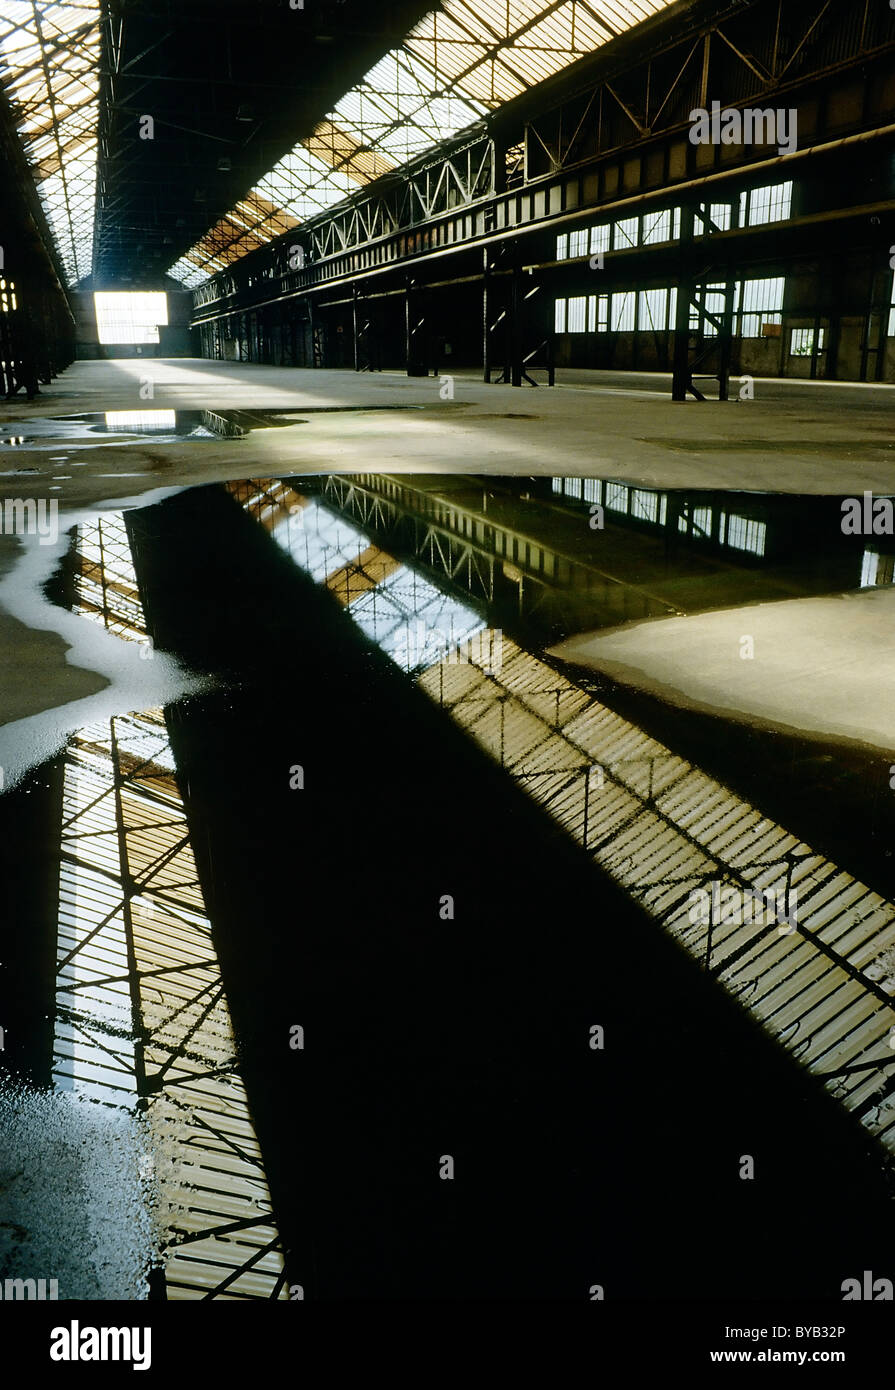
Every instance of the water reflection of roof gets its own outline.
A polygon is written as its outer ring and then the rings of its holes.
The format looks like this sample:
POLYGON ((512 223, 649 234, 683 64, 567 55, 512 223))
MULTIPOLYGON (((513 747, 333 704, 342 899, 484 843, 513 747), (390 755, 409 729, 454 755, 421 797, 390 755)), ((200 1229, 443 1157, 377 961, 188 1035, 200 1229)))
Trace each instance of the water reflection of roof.
MULTIPOLYGON (((132 1110, 141 1102, 152 1137, 144 1179, 157 1189, 167 1298, 286 1298, 284 1264, 261 1155, 236 1059, 230 1016, 198 875, 163 712, 151 710, 98 722, 75 733, 64 756, 56 1005, 53 1076, 55 1084, 83 1099, 132 1110)), ((152 656, 122 513, 112 513, 78 528, 75 610, 125 640, 143 643, 152 656)))
POLYGON ((501 669, 485 672, 473 662, 450 666, 440 661, 420 676, 420 683, 607 871, 804 1065, 891 1150, 895 1151, 895 1059, 888 1042, 895 1023, 895 907, 695 766, 676 755, 554 669, 503 636, 501 669), (727 922, 691 921, 693 893, 719 882, 749 895, 773 892, 781 905, 797 894, 796 930, 784 934, 777 921, 756 925, 755 912, 727 922))
MULTIPOLYGON (((891 1150, 895 1152, 895 1058, 888 1043, 895 1024, 895 907, 740 797, 603 704, 588 691, 498 630, 481 628, 479 655, 469 643, 460 661, 454 652, 440 653, 417 676, 419 683, 655 920, 707 968, 737 1000, 891 1150), (694 896, 716 884, 735 889, 750 903, 772 893, 781 911, 758 923, 756 911, 705 921, 691 911, 694 896)), ((267 488, 278 488, 283 511, 316 508, 281 483, 227 485, 259 519, 267 488)), ((343 520, 326 515, 325 535, 342 538, 331 554, 342 565, 365 553, 366 539, 343 520)), ((402 595, 405 618, 425 617, 432 584, 425 580, 419 587, 420 612, 412 608, 416 591, 408 584, 402 595)), ((331 576, 315 525, 310 527, 310 555, 318 583, 331 576)), ((301 564, 301 545, 288 549, 301 564)), ((351 603, 351 615, 362 618, 362 609, 351 603)))
POLYGON ((315 499, 304 498, 278 479, 227 483, 228 490, 267 528, 275 540, 307 574, 330 590, 349 611, 360 629, 405 670, 412 670, 483 631, 486 625, 479 613, 373 543, 367 535, 315 499))

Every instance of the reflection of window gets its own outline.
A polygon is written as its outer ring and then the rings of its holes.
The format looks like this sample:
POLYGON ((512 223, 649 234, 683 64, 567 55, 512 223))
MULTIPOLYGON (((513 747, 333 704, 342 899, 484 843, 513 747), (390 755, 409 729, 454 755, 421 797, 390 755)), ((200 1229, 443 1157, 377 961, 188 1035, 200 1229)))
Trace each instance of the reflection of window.
POLYGON ((890 310, 888 326, 888 336, 895 336, 895 274, 893 274, 891 301, 892 307, 890 310))
POLYGON ((555 318, 554 331, 558 333, 564 333, 566 330, 566 299, 557 298, 555 302, 555 318))
POLYGON ((864 587, 880 586, 895 583, 895 556, 888 554, 881 554, 867 549, 863 554, 862 571, 860 585, 864 587))
POLYGON ((0 276, 0 312, 7 313, 17 308, 14 282, 8 280, 0 276))
POLYGON ((766 524, 762 522, 736 515, 726 516, 726 535, 725 531, 725 514, 721 513, 721 539, 730 547, 761 556, 765 553, 765 542, 766 524))
POLYGON ((643 489, 632 489, 631 498, 630 515, 635 519, 664 524, 666 517, 667 499, 665 494, 643 489))
POLYGON ((145 411, 115 411, 105 412, 105 423, 108 430, 113 432, 120 431, 162 432, 173 430, 176 426, 176 414, 174 410, 149 410, 145 411))
POLYGON ((694 538, 701 539, 710 539, 711 531, 712 511, 710 507, 697 507, 692 509, 690 515, 692 519, 692 528, 686 514, 678 516, 678 531, 683 532, 690 530, 694 538))
MULTIPOLYGON (((564 494, 565 497, 589 503, 600 503, 603 484, 601 479, 573 477, 565 478, 553 478, 552 483, 552 489, 555 494, 564 494)), ((623 511, 626 504, 624 499, 620 505, 623 511)))
POLYGON ((628 487, 623 484, 607 482, 605 489, 605 505, 608 509, 627 512, 628 487))
POLYGON ((568 234, 563 234, 557 235, 556 242, 556 260, 568 259, 568 234))
MULTIPOLYGON (((790 342, 790 356, 811 357, 815 350, 815 330, 811 328, 797 328, 792 330, 790 342)), ((820 328, 817 332, 817 352, 822 351, 823 347, 824 330, 820 328)))

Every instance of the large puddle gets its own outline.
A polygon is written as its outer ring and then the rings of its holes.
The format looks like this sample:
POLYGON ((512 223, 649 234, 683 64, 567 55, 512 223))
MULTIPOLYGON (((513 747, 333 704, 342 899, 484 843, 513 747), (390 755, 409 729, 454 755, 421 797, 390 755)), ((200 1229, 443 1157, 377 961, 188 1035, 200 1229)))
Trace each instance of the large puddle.
MULTIPOLYGON (((884 1166, 895 1152, 895 1102, 890 1077, 895 961, 888 767, 872 750, 832 744, 699 714, 550 655, 551 645, 583 632, 635 631, 713 612, 891 592, 895 559, 890 538, 843 535, 841 499, 670 492, 595 478, 518 479, 370 475, 242 479, 78 519, 51 593, 56 610, 155 674, 128 707, 97 705, 0 796, 0 830, 15 861, 7 970, 22 988, 1 1000, 23 1163, 0 1171, 0 1276, 59 1277, 60 1297, 145 1298, 355 1297, 375 1278, 377 1294, 445 1296, 475 1242, 482 1290, 516 1294, 547 1264, 568 1297, 598 1257, 629 1293, 645 1297, 655 1275, 628 1266, 630 1240, 649 1241, 659 1219, 670 1240, 666 1277, 686 1266, 688 1288, 745 1293, 764 1267, 730 1232, 749 1229, 749 1200, 713 1151, 777 1145, 783 1170, 825 1191, 818 1150, 861 1187, 884 1243, 884 1166), (655 1132, 682 1134, 673 1207, 650 1187, 655 1132), (448 1155, 473 1185, 445 1220, 437 1167, 448 1155), (557 1196, 518 1225, 533 1166, 557 1196), (672 1038, 678 1086, 652 1084, 659 1038, 672 1038), (624 1162, 593 1195, 605 1132, 623 1147, 624 1162), (611 1041, 605 1082, 586 1043, 596 1021, 611 1041), (705 1198, 728 1213, 722 1225, 685 1218, 705 1198), (646 1078, 651 1101, 647 1128, 632 1119, 646 1078), (25 1178, 40 1162, 48 1180, 41 1196, 25 1178), (193 683, 165 690, 161 664, 193 683), (586 1191, 596 1216, 579 1225, 586 1191)), ((851 1230, 818 1232, 811 1201, 801 1228, 784 1185, 766 1200, 795 1235, 786 1288, 835 1297, 851 1230)))

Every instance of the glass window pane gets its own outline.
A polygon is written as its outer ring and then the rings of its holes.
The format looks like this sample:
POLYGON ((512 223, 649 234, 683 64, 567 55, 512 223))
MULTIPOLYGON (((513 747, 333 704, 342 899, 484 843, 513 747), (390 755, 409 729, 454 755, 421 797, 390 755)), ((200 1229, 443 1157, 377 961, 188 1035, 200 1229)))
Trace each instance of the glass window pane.
POLYGON ((567 331, 571 333, 584 333, 586 326, 586 296, 579 296, 568 299, 568 308, 567 331))
POLYGON ((94 296, 99 342, 103 344, 159 344, 158 327, 168 323, 167 298, 165 292, 96 292, 94 296))
POLYGON ((634 311, 635 303, 633 290, 624 292, 616 293, 611 296, 610 320, 612 331, 632 331, 634 327, 634 311))
POLYGON ((638 245, 638 217, 618 220, 614 225, 615 231, 615 249, 624 249, 628 247, 634 247, 638 245))

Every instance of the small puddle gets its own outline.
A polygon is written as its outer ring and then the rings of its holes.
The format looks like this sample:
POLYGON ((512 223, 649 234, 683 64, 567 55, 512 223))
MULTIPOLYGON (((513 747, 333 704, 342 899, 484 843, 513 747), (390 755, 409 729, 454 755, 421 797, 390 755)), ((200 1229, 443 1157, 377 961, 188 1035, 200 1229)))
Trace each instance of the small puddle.
MULTIPOLYGON (((123 444, 150 439, 155 443, 215 441, 244 438, 257 429, 282 428, 307 423, 307 415, 326 413, 352 413, 387 410, 421 410, 425 407, 416 405, 396 406, 367 405, 363 406, 317 406, 264 411, 248 410, 180 410, 158 409, 91 412, 55 417, 41 417, 0 427, 0 451, 44 448, 48 442, 79 443, 89 441, 112 444, 123 444)), ((36 470, 0 471, 0 476, 12 476, 17 472, 36 470)))
POLYGON ((19 422, 6 433, 0 435, 0 449, 18 449, 43 446, 46 441, 84 441, 99 437, 103 442, 151 439, 158 442, 190 440, 201 441, 243 438, 255 427, 284 423, 260 417, 255 412, 231 411, 146 409, 83 413, 69 416, 35 418, 23 424, 19 422))

